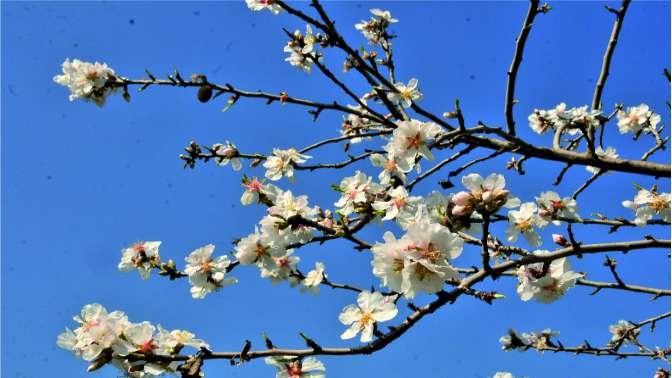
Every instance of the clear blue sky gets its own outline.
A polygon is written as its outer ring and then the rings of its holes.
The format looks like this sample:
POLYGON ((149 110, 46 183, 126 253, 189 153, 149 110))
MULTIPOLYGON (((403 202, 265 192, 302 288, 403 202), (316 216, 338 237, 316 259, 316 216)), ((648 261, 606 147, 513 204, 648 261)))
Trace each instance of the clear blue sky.
MULTIPOLYGON (((243 99, 227 113, 221 113, 225 98, 206 104, 197 103, 194 90, 153 88, 134 96, 128 105, 117 95, 102 109, 84 102, 69 103, 66 89, 51 82, 66 57, 104 61, 125 77, 140 78, 146 68, 161 77, 178 67, 185 76, 203 72, 213 81, 320 100, 348 100, 318 74, 308 76, 284 63, 282 27, 304 30, 304 25, 291 17, 249 12, 243 1, 228 3, 128 3, 2 2, 2 377, 87 377, 85 363, 55 345, 56 337, 85 303, 97 302, 126 312, 133 321, 149 320, 169 328, 188 328, 209 342, 215 350, 237 350, 247 338, 260 348, 263 330, 280 346, 301 347, 300 330, 329 346, 355 345, 337 338, 344 329, 336 317, 344 305, 355 301, 352 294, 325 290, 315 298, 259 278, 256 268, 235 269, 240 283, 198 302, 190 298, 187 281, 172 282, 158 277, 143 283, 137 274, 122 274, 116 268, 122 248, 137 240, 163 240, 162 255, 180 262, 194 248, 213 242, 221 253, 229 251, 231 239, 249 234, 264 209, 239 205, 241 173, 210 164, 186 171, 177 156, 191 139, 207 144, 231 140, 244 151, 268 153, 274 147, 300 146, 338 133, 340 115, 325 112, 314 125, 303 108, 243 99)), ((622 319, 639 320, 661 313, 671 305, 668 297, 650 303, 648 296, 604 291, 592 298, 588 288, 577 288, 552 306, 519 301, 513 280, 503 279, 496 285, 508 297, 490 306, 466 297, 428 317, 383 351, 367 357, 323 358, 330 377, 487 377, 502 369, 534 378, 651 376, 660 363, 633 359, 621 361, 569 355, 502 352, 497 339, 510 327, 523 330, 559 329, 564 345, 577 345, 587 338, 596 346, 609 340, 608 325, 622 319)), ((425 97, 422 106, 438 113, 452 109, 454 98, 459 97, 468 123, 479 121, 502 126, 506 72, 528 3, 483 2, 365 3, 328 3, 326 7, 355 46, 366 43, 351 25, 368 17, 369 7, 389 8, 397 19, 395 45, 399 80, 418 78, 425 97)), ((516 117, 522 135, 537 143, 550 144, 550 139, 531 135, 525 118, 534 107, 549 108, 562 101, 573 107, 589 103, 614 18, 600 3, 554 3, 551 13, 538 16, 527 47, 518 83, 516 117)), ((604 96, 604 105, 648 103, 670 121, 665 103, 670 89, 661 71, 670 64, 669 2, 635 2, 628 13, 604 96)), ((339 242, 299 250, 304 271, 323 260, 332 279, 366 286, 379 283, 371 274, 369 252, 357 253, 346 243, 339 242)), ((633 176, 612 173, 599 180, 580 200, 583 215, 594 209, 611 217, 632 215, 619 203, 634 196, 633 176)), ((664 287, 670 283, 669 260, 661 249, 617 257, 621 275, 628 283, 664 287)), ((506 172, 510 189, 525 201, 549 187, 562 165, 529 161, 525 177, 506 172)), ((337 199, 327 186, 352 172, 299 173, 297 185, 281 181, 282 187, 310 195, 311 202, 327 207, 337 199)), ((274 370, 259 360, 234 368, 225 361, 207 363, 207 376, 271 377, 274 370)), ((605 229, 577 229, 577 236, 585 242, 641 239, 645 231, 633 228, 608 236, 605 229)), ((599 255, 571 261, 577 271, 591 271, 592 280, 610 279, 599 255)), ((613 127, 607 136, 623 157, 638 157, 645 146, 632 147, 628 136, 620 136, 613 127)), ((584 168, 574 168, 558 191, 568 195, 589 176, 584 168)), ((669 345, 669 324, 661 323, 657 335, 642 332, 649 345, 669 345)), ((468 249, 457 263, 466 266, 477 263, 477 251, 468 249)), ((476 172, 502 171, 502 159, 478 166, 476 172)), ((320 161, 341 161, 338 148, 320 153, 320 161)), ((367 89, 353 72, 346 79, 360 94, 367 89)), ((381 231, 375 227, 362 235, 368 240, 381 240, 381 231)), ((418 187, 418 194, 439 188, 429 181, 418 187)), ((87 376, 116 377, 111 368, 87 376)), ((374 173, 367 161, 356 167, 374 173)), ((659 236, 670 236, 663 227, 653 231, 659 236)), ((341 56, 326 61, 339 68, 341 56)), ((550 249, 550 226, 543 237, 550 249)), ((669 192, 669 180, 661 180, 660 186, 669 192)), ((638 182, 650 187, 652 179, 638 182)), ((669 159, 665 151, 656 159, 669 159)))

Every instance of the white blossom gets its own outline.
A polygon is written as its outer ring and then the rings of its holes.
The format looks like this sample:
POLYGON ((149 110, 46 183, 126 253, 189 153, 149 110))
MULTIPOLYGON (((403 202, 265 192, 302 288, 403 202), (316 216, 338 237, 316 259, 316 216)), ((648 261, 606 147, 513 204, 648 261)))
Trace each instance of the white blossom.
POLYGON ((394 86, 397 91, 389 91, 388 97, 393 103, 400 104, 402 107, 407 108, 411 106, 413 102, 416 102, 422 99, 422 95, 418 88, 418 80, 414 78, 409 81, 407 85, 400 83, 395 83, 394 86))
POLYGON ((344 308, 339 316, 339 321, 349 327, 341 336, 341 339, 351 339, 361 332, 360 341, 365 343, 371 341, 375 322, 382 322, 390 320, 396 316, 398 311, 394 302, 394 297, 386 297, 378 292, 373 292, 363 291, 358 296, 357 301, 357 305, 348 305, 344 308))
POLYGON ((462 183, 469 191, 460 192, 452 196, 451 201, 455 206, 451 210, 452 215, 459 216, 469 215, 475 211, 489 213, 494 213, 502 207, 510 208, 514 208, 520 205, 520 199, 513 197, 509 197, 510 192, 504 188, 506 183, 504 176, 493 173, 484 179, 479 174, 473 173, 462 177, 462 183))
POLYGON ((393 177, 397 177, 404 185, 407 181, 406 174, 408 171, 402 171, 396 161, 395 157, 391 155, 373 154, 370 156, 370 160, 373 166, 379 167, 383 168, 378 177, 380 184, 384 185, 388 185, 391 181, 393 177))
POLYGON ((298 29, 293 35, 293 39, 287 43, 283 50, 291 55, 285 59, 291 65, 303 69, 306 73, 310 73, 312 69, 312 64, 316 61, 321 62, 323 59, 321 53, 314 50, 314 47, 318 40, 317 36, 313 34, 312 29, 310 25, 306 25, 306 33, 304 36, 298 29))
POLYGON ((293 250, 287 250, 283 255, 272 257, 272 264, 259 266, 262 278, 270 278, 272 283, 276 284, 285 280, 289 280, 291 287, 298 283, 294 275, 296 271, 296 266, 300 260, 300 258, 293 255, 293 250))
POLYGON ((110 349, 124 329, 129 325, 128 319, 124 313, 119 311, 108 313, 106 309, 100 304, 88 304, 83 307, 79 316, 75 316, 74 319, 80 326, 73 331, 66 328, 65 332, 59 335, 57 342, 59 347, 72 351, 76 356, 80 356, 87 361, 92 361, 99 357, 104 350, 110 349))
POLYGON ((273 357, 267 357, 265 360, 266 364, 275 366, 277 370, 276 374, 276 378, 297 378, 301 377, 310 378, 324 378, 326 377, 324 364, 313 357, 302 359, 291 356, 275 356, 273 357))
POLYGON ((156 241, 154 242, 139 242, 123 250, 122 251, 122 257, 120 262, 118 265, 118 269, 123 272, 128 272, 136 268, 140 274, 141 278, 145 280, 149 278, 153 268, 157 266, 160 260, 159 251, 160 241, 156 241))
POLYGON ((242 164, 237 157, 239 153, 235 145, 226 140, 226 144, 216 144, 212 146, 213 151, 214 150, 216 157, 215 159, 218 165, 222 166, 226 166, 230 162, 232 167, 234 171, 238 171, 242 168, 242 164))
POLYGON ((194 334, 184 330, 175 330, 169 331, 165 329, 159 324, 157 326, 157 332, 155 339, 158 346, 156 353, 160 355, 167 355, 178 354, 184 346, 191 347, 198 350, 202 348, 210 348, 206 342, 200 339, 196 339, 194 334))
MULTIPOLYGON (((605 157, 614 159, 619 157, 615 148, 611 147, 607 147, 606 151, 600 147, 595 148, 595 153, 598 157, 603 158, 605 157)), ((600 172, 601 168, 590 166, 586 166, 586 170, 591 173, 596 174, 600 172)))
POLYGON ((323 281, 325 277, 324 271, 326 266, 321 262, 315 262, 315 269, 307 273, 305 277, 301 282, 302 285, 301 290, 303 292, 307 291, 313 294, 319 293, 319 286, 323 281))
POLYGON ((579 219, 577 203, 573 198, 569 197, 561 198, 558 193, 551 191, 546 191, 541 193, 539 197, 535 197, 536 201, 539 206, 539 211, 538 215, 546 221, 551 221, 556 225, 560 225, 560 221, 552 218, 560 217, 570 219, 579 219))
POLYGON ((609 332, 613 335, 609 343, 612 344, 619 342, 626 344, 636 341, 638 336, 640 332, 640 328, 635 326, 634 324, 628 321, 624 320, 619 320, 619 322, 615 324, 609 326, 609 332))
POLYGON ((256 264, 259 266, 273 266, 275 263, 273 258, 284 255, 286 243, 284 239, 277 234, 269 233, 260 233, 257 229, 255 232, 241 239, 236 245, 234 254, 237 260, 243 265, 256 264))
POLYGON ((397 19, 392 18, 390 11, 375 8, 370 10, 371 13, 379 18, 372 17, 368 22, 363 20, 359 23, 355 25, 356 29, 361 31, 370 44, 374 45, 379 43, 381 38, 390 24, 398 22, 397 19))
POLYGON ((282 7, 274 0, 246 0, 246 5, 247 3, 248 8, 254 11, 259 11, 264 9, 268 9, 272 13, 275 15, 279 14, 282 10, 282 7))
POLYGON ((227 256, 220 256, 213 259, 212 254, 214 251, 214 245, 210 244, 192 251, 185 259, 187 263, 184 271, 188 276, 191 286, 191 291, 192 297, 200 299, 204 298, 206 294, 215 291, 224 286, 235 284, 238 280, 235 278, 226 278, 227 268, 231 263, 227 256))
POLYGON ((512 373, 508 372, 496 372, 494 376, 491 378, 515 378, 515 377, 512 373))
POLYGON ((664 222, 671 222, 671 210, 670 206, 671 202, 671 197, 669 193, 658 193, 654 191, 650 191, 642 188, 638 192, 633 201, 622 201, 623 206, 635 212, 635 218, 633 222, 642 227, 657 214, 664 222))
POLYGON ((410 262, 406 255, 404 240, 397 240, 391 231, 387 231, 383 236, 384 243, 377 243, 371 248, 373 255, 373 259, 371 263, 373 267, 373 274, 381 280, 381 285, 387 287, 391 290, 397 292, 401 292, 402 288, 403 275, 402 273, 404 269, 410 262))
MULTIPOLYGON (((544 273, 544 263, 538 263, 522 266, 518 269, 517 273, 519 281, 517 291, 523 301, 528 301, 532 299, 542 303, 550 303, 556 301, 565 294, 567 290, 573 287, 578 279, 584 275, 571 271, 571 266, 567 258, 561 258, 552 261, 544 273)), ((534 253, 542 255, 545 251, 537 251, 534 253)))
POLYGON ((441 225, 428 223, 419 223, 409 227, 406 235, 402 238, 404 243, 404 250, 409 261, 405 266, 402 272, 402 283, 401 292, 408 298, 413 298, 418 291, 428 294, 433 294, 441 290, 446 280, 458 278, 458 274, 454 267, 448 263, 448 259, 455 259, 461 254, 464 240, 441 225))
POLYGON ((508 216, 509 225, 506 231, 507 242, 516 242, 520 234, 523 234, 528 244, 532 246, 539 246, 543 243, 541 238, 534 228, 542 228, 548 223, 536 214, 537 206, 535 203, 529 202, 520 205, 520 209, 509 211, 508 216))
POLYGON ((433 160, 434 157, 428 146, 429 141, 435 139, 441 132, 441 128, 433 122, 424 122, 414 119, 407 121, 402 121, 398 122, 398 126, 393 132, 392 138, 385 148, 391 155, 398 159, 397 162, 401 170, 406 172, 410 171, 415 164, 416 157, 420 156, 428 160, 433 160))
POLYGON ((108 81, 115 79, 115 72, 104 63, 94 63, 84 62, 78 59, 71 61, 67 58, 62 65, 63 74, 54 76, 53 80, 57 83, 68 87, 70 91, 69 100, 73 101, 78 98, 93 102, 97 105, 101 107, 105 104, 106 97, 115 91, 114 87, 107 85, 108 81))
POLYGON ((398 186, 388 191, 389 199, 376 201, 372 204, 373 210, 384 212, 385 214, 382 220, 390 220, 399 217, 410 216, 414 215, 418 206, 423 202, 422 197, 414 196, 409 196, 407 190, 402 186, 398 186))
POLYGON ((356 171, 354 176, 347 177, 342 180, 339 186, 339 190, 341 193, 341 197, 334 205, 339 208, 338 212, 344 216, 346 216, 356 211, 356 207, 363 205, 373 200, 374 196, 382 191, 383 187, 378 184, 373 182, 371 177, 367 176, 360 171, 356 171))
POLYGON ((600 121, 598 117, 601 113, 599 110, 594 110, 588 111, 588 106, 576 107, 568 110, 565 103, 560 103, 555 108, 546 110, 535 109, 528 117, 529 124, 533 131, 539 134, 543 134, 549 130, 554 130, 563 126, 563 133, 573 135, 579 132, 583 128, 591 127, 596 128, 600 126, 600 121))
POLYGON ((634 107, 629 107, 626 111, 620 110, 617 113, 618 125, 619 131, 622 135, 628 132, 636 133, 640 132, 645 127, 649 127, 654 130, 661 119, 660 115, 649 110, 649 106, 645 104, 642 104, 634 107))
POLYGON ((274 203, 276 199, 282 192, 278 187, 269 183, 265 183, 263 178, 260 182, 256 176, 251 179, 245 178, 242 185, 245 189, 245 190, 240 200, 241 204, 248 205, 262 202, 260 196, 263 196, 269 203, 274 203))
POLYGON ((267 158, 263 165, 266 169, 265 176, 272 181, 276 181, 282 178, 283 175, 287 177, 292 181, 294 180, 294 164, 303 163, 311 157, 309 156, 303 155, 297 152, 296 148, 292 148, 285 150, 275 148, 273 151, 273 155, 267 158))

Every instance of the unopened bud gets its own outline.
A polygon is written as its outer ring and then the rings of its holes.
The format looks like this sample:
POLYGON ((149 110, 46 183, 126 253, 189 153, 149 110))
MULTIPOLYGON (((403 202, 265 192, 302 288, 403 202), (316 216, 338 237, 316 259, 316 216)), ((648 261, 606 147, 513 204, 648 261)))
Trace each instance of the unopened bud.
POLYGON ((457 115, 458 113, 454 111, 450 111, 452 112, 445 112, 443 113, 443 117, 447 119, 453 119, 457 118, 457 115))
POLYGON ((553 242, 560 246, 564 247, 569 245, 569 243, 567 239, 561 234, 552 234, 552 236, 553 242))
POLYGON ((289 97, 287 93, 285 92, 281 92, 279 98, 279 100, 282 102, 280 103, 285 103, 289 97))

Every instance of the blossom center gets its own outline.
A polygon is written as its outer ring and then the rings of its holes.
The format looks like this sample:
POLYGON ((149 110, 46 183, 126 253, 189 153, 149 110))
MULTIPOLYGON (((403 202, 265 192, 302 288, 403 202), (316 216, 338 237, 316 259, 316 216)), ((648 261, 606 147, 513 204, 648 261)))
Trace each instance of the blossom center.
POLYGON ((256 178, 249 182, 250 183, 245 184, 245 188, 250 191, 253 191, 260 192, 262 188, 262 184, 263 183, 259 182, 256 178))
POLYGON ((407 144, 407 148, 410 149, 417 149, 421 146, 422 142, 422 138, 420 134, 421 133, 416 133, 414 136, 406 138, 407 144))

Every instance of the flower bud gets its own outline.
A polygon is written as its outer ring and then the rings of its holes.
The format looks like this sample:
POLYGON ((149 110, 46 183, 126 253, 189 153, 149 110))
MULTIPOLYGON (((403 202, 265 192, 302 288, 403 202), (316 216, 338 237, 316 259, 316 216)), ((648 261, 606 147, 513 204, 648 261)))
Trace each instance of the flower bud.
POLYGON ((564 247, 569 245, 569 243, 565 237, 561 234, 552 234, 552 236, 553 242, 560 246, 564 247))
POLYGON ((453 119, 457 118, 457 115, 458 113, 454 111, 450 112, 445 112, 443 113, 443 117, 447 119, 453 119))

